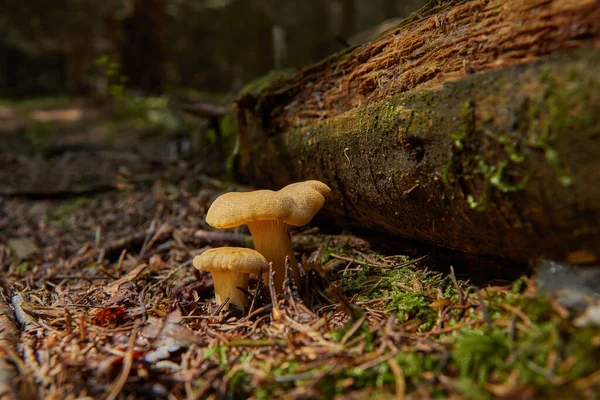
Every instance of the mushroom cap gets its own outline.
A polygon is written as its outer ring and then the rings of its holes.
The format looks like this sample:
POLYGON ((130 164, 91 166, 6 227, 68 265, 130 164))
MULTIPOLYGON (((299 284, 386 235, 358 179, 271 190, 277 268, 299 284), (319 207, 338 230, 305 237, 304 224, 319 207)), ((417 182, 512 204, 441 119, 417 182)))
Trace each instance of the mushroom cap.
POLYGON ((196 269, 211 271, 225 270, 240 273, 251 273, 258 274, 269 270, 269 264, 263 255, 253 249, 234 247, 221 247, 207 250, 193 259, 193 264, 196 269))
POLYGON ((274 220, 281 221, 290 225, 299 226, 306 225, 323 206, 326 198, 331 195, 331 189, 324 183, 314 180, 291 184, 278 191, 260 190, 249 192, 235 192, 223 194, 214 201, 208 211, 206 218, 206 222, 213 227, 222 229, 238 226, 249 222, 261 220, 274 220))

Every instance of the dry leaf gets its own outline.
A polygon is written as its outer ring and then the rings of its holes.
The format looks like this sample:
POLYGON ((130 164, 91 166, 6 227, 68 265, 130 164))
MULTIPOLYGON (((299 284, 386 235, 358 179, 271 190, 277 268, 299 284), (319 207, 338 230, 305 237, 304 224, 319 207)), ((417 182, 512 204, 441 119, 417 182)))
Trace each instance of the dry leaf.
POLYGON ((127 282, 131 282, 135 280, 147 266, 147 264, 142 264, 132 270, 124 276, 117 280, 107 285, 105 289, 106 293, 111 295, 115 295, 121 285, 127 282))

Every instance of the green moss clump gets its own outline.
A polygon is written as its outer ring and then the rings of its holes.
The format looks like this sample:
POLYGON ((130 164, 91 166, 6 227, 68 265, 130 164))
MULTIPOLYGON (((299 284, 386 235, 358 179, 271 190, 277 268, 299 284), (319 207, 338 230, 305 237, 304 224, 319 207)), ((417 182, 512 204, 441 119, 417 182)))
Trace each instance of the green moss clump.
POLYGON ((65 202, 58 206, 53 210, 46 215, 46 219, 48 222, 50 224, 57 227, 62 227, 68 224, 69 220, 76 211, 81 208, 91 203, 93 199, 89 197, 81 196, 82 197, 77 197, 69 201, 65 202))
POLYGON ((270 86, 290 77, 295 73, 295 70, 289 69, 284 69, 282 70, 270 70, 267 74, 252 81, 244 86, 241 90, 239 94, 240 96, 246 94, 257 94, 270 86))
POLYGON ((590 88, 594 85, 590 82, 581 82, 576 80, 577 72, 575 67, 570 67, 563 78, 559 75, 543 74, 541 80, 544 86, 543 97, 531 106, 530 114, 538 118, 540 124, 530 126, 529 139, 531 145, 544 151, 545 160, 553 167, 561 184, 568 187, 573 184, 574 180, 565 167, 560 155, 555 146, 558 141, 574 132, 580 132, 585 126, 589 127, 600 124, 600 117, 586 106, 592 95, 590 88))
POLYGON ((465 329, 458 335, 454 345, 453 357, 462 379, 473 379, 480 384, 486 382, 494 368, 502 364, 510 352, 506 333, 499 331, 490 332, 482 329, 465 329))

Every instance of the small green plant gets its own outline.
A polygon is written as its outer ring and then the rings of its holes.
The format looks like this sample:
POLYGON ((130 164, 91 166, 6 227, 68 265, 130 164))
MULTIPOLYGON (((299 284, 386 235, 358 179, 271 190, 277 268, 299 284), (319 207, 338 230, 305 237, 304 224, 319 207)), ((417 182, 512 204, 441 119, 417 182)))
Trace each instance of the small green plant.
POLYGON ((331 246, 329 242, 325 243, 320 249, 321 259, 321 263, 325 263, 331 259, 331 254, 338 253, 342 252, 348 248, 349 242, 349 238, 347 238, 345 242, 342 244, 336 247, 337 246, 331 246))
POLYGON ((23 276, 27 274, 28 272, 32 270, 35 265, 33 262, 29 261, 23 261, 17 265, 15 269, 15 273, 16 273, 23 276))
POLYGON ((204 350, 203 357, 205 360, 210 359, 214 359, 218 365, 226 365, 228 361, 227 358, 227 348, 224 346, 215 346, 204 350))
POLYGON ((509 353, 508 338, 506 333, 498 331, 491 332, 481 329, 466 329, 457 338, 455 343, 453 356, 461 376, 462 377, 474 378, 476 382, 481 383, 486 382, 494 368, 501 366, 505 359, 509 353))
MULTIPOLYGON (((115 120, 119 122, 132 122, 135 128, 142 131, 154 133, 174 133, 182 129, 181 122, 173 113, 170 108, 168 98, 164 96, 136 96, 126 89, 126 84, 129 78, 122 74, 120 63, 110 60, 108 56, 101 56, 96 61, 96 65, 101 68, 106 79, 107 83, 106 93, 100 93, 112 101, 112 110, 115 120)), ((115 130, 119 131, 121 126, 116 126, 115 130)))

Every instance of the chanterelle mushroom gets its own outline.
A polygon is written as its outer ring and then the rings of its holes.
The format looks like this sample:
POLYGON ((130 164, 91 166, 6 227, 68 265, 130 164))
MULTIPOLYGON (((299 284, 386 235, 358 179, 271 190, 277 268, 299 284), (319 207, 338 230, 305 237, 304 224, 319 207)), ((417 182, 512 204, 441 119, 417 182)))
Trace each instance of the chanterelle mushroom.
MULTIPOLYGON (((247 224, 253 238, 256 250, 260 252, 268 261, 273 263, 273 267, 276 272, 274 285, 277 292, 282 292, 285 269, 285 257, 289 256, 296 281, 299 282, 299 274, 289 234, 289 227, 306 225, 323 206, 326 198, 331 195, 331 190, 327 185, 319 181, 312 180, 289 185, 278 191, 260 190, 250 192, 230 193, 223 194, 214 201, 207 213, 206 222, 216 228, 229 228, 241 225, 247 224)), ((268 274, 264 273, 262 278, 268 283, 268 274)))
POLYGON ((194 267, 200 270, 209 271, 213 277, 215 294, 217 303, 220 304, 229 297, 230 300, 226 307, 232 303, 242 310, 245 310, 248 301, 247 294, 241 290, 237 289, 237 287, 247 290, 249 278, 249 273, 259 274, 263 271, 269 271, 269 266, 264 256, 252 249, 233 247, 221 247, 207 250, 200 255, 195 257, 193 261, 194 267))

